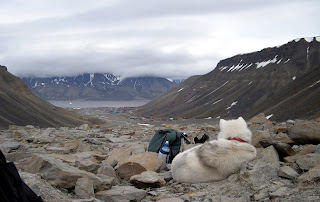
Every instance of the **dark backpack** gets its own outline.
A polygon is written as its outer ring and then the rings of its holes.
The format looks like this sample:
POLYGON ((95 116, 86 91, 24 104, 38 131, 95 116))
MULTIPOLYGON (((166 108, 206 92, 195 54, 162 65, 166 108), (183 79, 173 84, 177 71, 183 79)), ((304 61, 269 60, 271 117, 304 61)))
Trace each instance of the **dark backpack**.
POLYGON ((1 150, 0 151, 0 201, 3 202, 43 202, 42 198, 34 193, 22 180, 13 162, 6 162, 6 159, 1 150))
POLYGON ((174 157, 179 153, 181 145, 181 141, 182 133, 176 130, 170 129, 165 129, 163 130, 157 130, 150 142, 148 147, 148 151, 150 152, 154 152, 158 153, 160 149, 164 144, 167 141, 169 141, 170 152, 169 157, 169 163, 171 163, 174 157))

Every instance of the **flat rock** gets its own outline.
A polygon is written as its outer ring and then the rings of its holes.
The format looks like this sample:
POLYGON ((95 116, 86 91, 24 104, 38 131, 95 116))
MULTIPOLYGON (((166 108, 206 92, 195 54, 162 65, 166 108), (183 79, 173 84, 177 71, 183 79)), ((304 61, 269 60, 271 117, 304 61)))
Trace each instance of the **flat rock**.
POLYGON ((153 188, 160 187, 166 184, 166 182, 163 178, 159 176, 159 174, 153 171, 146 171, 136 175, 135 175, 130 178, 130 182, 136 186, 136 187, 141 188, 151 187, 153 188))
POLYGON ((19 142, 13 141, 7 141, 3 142, 1 145, 0 143, 0 148, 7 150, 9 150, 9 152, 13 150, 17 150, 21 145, 19 142))
POLYGON ((280 168, 279 171, 279 176, 282 177, 289 179, 296 179, 299 175, 294 169, 288 166, 284 166, 280 168))
POLYGON ((310 170, 299 177, 298 178, 299 181, 304 182, 319 182, 320 176, 320 164, 317 165, 311 169, 310 170))
POLYGON ((42 179, 41 179, 40 175, 21 171, 19 173, 21 177, 24 181, 36 194, 41 196, 44 201, 68 201, 69 197, 67 194, 60 191, 49 184, 46 180, 42 179), (36 188, 37 190, 34 189, 36 188))
POLYGON ((145 190, 134 188, 136 187, 130 186, 114 186, 112 189, 104 191, 100 191, 95 194, 95 197, 103 201, 111 201, 109 202, 118 201, 140 201, 146 196, 147 192, 145 190))
POLYGON ((309 170, 316 166, 316 165, 320 163, 320 154, 312 153, 310 154, 303 155, 297 156, 295 158, 296 162, 302 170, 309 170))
POLYGON ((72 188, 76 186, 76 181, 80 178, 87 177, 93 180, 96 186, 100 185, 95 175, 91 173, 78 169, 67 164, 58 159, 53 158, 45 155, 33 155, 27 165, 23 167, 24 171, 32 173, 39 173, 43 179, 44 179, 54 186, 64 188, 72 188))
POLYGON ((158 202, 184 202, 184 200, 180 198, 176 198, 174 197, 172 198, 167 198, 159 200, 156 201, 158 202))
POLYGON ((298 120, 300 121, 296 121, 295 125, 289 128, 288 136, 295 142, 299 144, 319 144, 320 142, 320 132, 319 127, 320 129, 320 123, 315 121, 306 121, 298 120))

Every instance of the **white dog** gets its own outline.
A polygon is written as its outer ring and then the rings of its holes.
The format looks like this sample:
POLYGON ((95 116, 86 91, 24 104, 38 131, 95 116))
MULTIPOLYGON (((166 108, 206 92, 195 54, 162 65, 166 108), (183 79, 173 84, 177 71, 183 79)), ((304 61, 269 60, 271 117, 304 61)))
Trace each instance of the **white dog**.
POLYGON ((178 154, 174 159, 171 166, 173 179, 178 182, 191 183, 207 182, 225 179, 231 174, 241 167, 241 163, 253 160, 256 156, 256 149, 250 143, 252 134, 243 118, 239 117, 238 119, 228 121, 221 119, 220 122, 220 132, 218 135, 218 140, 214 140, 195 147, 178 154))

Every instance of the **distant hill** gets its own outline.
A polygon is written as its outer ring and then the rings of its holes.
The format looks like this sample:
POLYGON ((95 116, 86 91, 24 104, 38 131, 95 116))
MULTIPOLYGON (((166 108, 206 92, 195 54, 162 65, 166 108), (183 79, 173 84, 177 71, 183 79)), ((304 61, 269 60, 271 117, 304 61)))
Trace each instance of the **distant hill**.
POLYGON ((77 118, 72 114, 68 111, 61 108, 56 107, 46 101, 43 100, 34 95, 21 79, 15 76, 8 72, 6 67, 0 65, 0 128, 6 128, 10 125, 31 125, 43 127, 75 126, 79 125, 85 122, 77 118))
POLYGON ((260 51, 247 54, 237 55, 219 62, 214 70, 205 75, 197 76, 193 76, 156 99, 143 106, 138 108, 136 115, 168 117, 204 118, 211 117, 232 118, 240 116, 247 118, 253 117, 259 113, 263 112, 273 120, 280 121, 291 119, 320 117, 320 37, 312 37, 293 40, 281 46, 271 48, 267 48, 260 51))
POLYGON ((151 100, 182 82, 179 80, 171 80, 163 78, 153 77, 148 77, 126 78, 123 79, 112 74, 90 73, 92 74, 85 74, 72 77, 59 77, 37 78, 30 78, 23 77, 22 79, 33 92, 42 98, 49 100, 75 100, 79 99, 92 100, 151 100))

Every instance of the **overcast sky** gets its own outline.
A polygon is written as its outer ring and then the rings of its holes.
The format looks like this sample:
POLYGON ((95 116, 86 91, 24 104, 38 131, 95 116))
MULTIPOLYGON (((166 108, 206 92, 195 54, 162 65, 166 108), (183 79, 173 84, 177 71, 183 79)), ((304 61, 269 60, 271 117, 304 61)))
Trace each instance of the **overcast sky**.
POLYGON ((272 47, 284 44, 296 38, 315 36, 320 36, 320 0, 164 0, 0 0, 0 65, 6 65, 10 72, 18 76, 48 76, 75 75, 87 72, 101 72, 127 76, 152 75, 170 78, 186 78, 192 75, 204 74, 212 71, 220 60, 239 54, 257 51, 267 47, 272 47))

